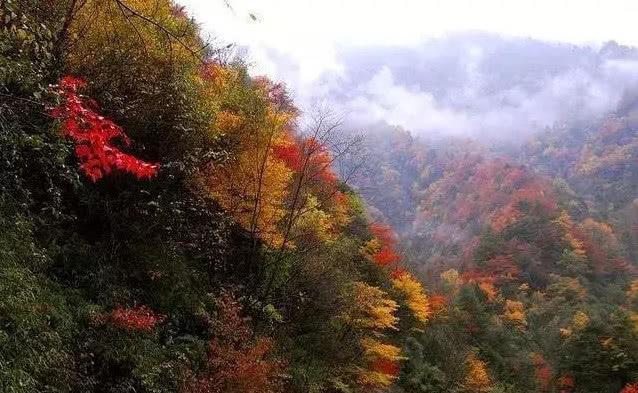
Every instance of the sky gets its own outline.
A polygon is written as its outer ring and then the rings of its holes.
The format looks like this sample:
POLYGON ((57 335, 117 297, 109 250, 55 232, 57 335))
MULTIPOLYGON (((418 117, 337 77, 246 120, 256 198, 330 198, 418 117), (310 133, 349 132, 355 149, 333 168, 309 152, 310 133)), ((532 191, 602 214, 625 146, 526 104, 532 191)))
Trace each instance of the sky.
POLYGON ((264 52, 265 48, 276 48, 304 66, 307 78, 312 78, 325 69, 337 67, 334 57, 334 46, 389 45, 404 46, 415 45, 424 39, 455 31, 478 30, 510 35, 565 42, 598 44, 612 39, 625 44, 638 45, 638 30, 635 25, 638 14, 638 1, 634 0, 331 0, 179 0, 201 24, 205 30, 227 41, 247 46, 256 68, 265 73, 276 71, 264 52), (258 19, 252 20, 250 13, 258 19))
MULTIPOLYGON (((483 31, 511 37, 528 37, 540 40, 597 46, 611 40, 628 45, 638 45, 638 30, 635 23, 638 13, 638 0, 288 0, 178 0, 200 24, 204 32, 222 43, 233 43, 244 49, 252 74, 264 74, 287 84, 297 102, 302 108, 325 93, 329 100, 341 77, 353 72, 344 62, 340 52, 343 48, 372 48, 376 47, 417 48, 426 40, 462 31, 483 31)), ((447 127, 463 133, 478 121, 490 126, 506 124, 520 126, 516 119, 527 116, 530 124, 547 108, 536 108, 548 95, 538 95, 537 101, 530 101, 527 96, 520 98, 519 105, 503 117, 493 111, 476 116, 444 105, 430 92, 402 83, 394 70, 382 67, 371 77, 354 88, 362 93, 341 105, 355 117, 384 118, 407 128, 431 130, 447 127)), ((592 91, 592 98, 607 100, 599 105, 606 111, 614 105, 620 94, 607 97, 596 92, 611 89, 607 81, 616 78, 616 74, 605 76, 602 81, 592 79, 591 75, 578 76, 579 69, 547 81, 551 98, 558 103, 565 98, 552 92, 551 87, 564 82, 575 89, 592 91)), ((468 62, 481 55, 481 48, 468 48, 468 62)), ((548 122, 556 120, 555 116, 546 117, 548 122)), ((477 89, 475 83, 465 90, 477 89)))

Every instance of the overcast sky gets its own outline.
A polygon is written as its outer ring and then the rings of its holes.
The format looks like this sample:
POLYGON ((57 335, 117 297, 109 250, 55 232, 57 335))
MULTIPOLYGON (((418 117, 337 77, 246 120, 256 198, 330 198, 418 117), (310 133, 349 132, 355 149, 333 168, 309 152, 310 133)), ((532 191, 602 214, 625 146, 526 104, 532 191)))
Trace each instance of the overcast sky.
POLYGON ((335 62, 334 51, 335 45, 388 45, 407 46, 417 44, 425 38, 456 31, 479 30, 504 34, 575 43, 598 43, 613 40, 626 44, 638 45, 638 29, 635 24, 638 17, 638 1, 634 0, 387 0, 227 0, 232 9, 227 8, 225 0, 179 0, 205 29, 225 40, 249 46, 251 59, 259 69, 266 73, 276 72, 264 49, 269 47, 278 49, 303 65, 304 77, 311 78, 323 70, 340 66, 335 62), (250 13, 257 17, 256 21, 251 18, 250 13))
MULTIPOLYGON (((638 45, 638 0, 337 0, 178 0, 200 24, 204 31, 224 43, 234 43, 247 49, 246 54, 253 74, 265 74, 278 81, 286 82, 298 103, 303 106, 326 90, 328 99, 335 86, 343 84, 340 75, 349 73, 352 80, 352 69, 344 69, 343 48, 380 47, 418 48, 428 38, 443 36, 448 33, 477 30, 511 36, 595 46, 611 40, 628 45, 638 45)), ((359 117, 385 119, 414 130, 439 130, 443 125, 464 134, 469 126, 479 133, 476 124, 483 124, 484 128, 509 124, 515 128, 521 128, 520 118, 525 118, 528 124, 544 120, 555 121, 557 116, 545 116, 566 98, 560 87, 566 85, 579 93, 570 95, 578 99, 581 91, 591 92, 586 97, 587 105, 597 104, 604 111, 613 108, 621 93, 618 87, 623 85, 624 77, 615 69, 604 68, 606 75, 599 81, 577 69, 547 80, 547 92, 536 92, 534 97, 521 96, 515 105, 505 108, 493 107, 478 116, 450 107, 436 99, 431 92, 398 81, 396 71, 381 68, 365 83, 355 87, 359 95, 339 105, 359 117)), ((468 68, 475 58, 483 56, 479 47, 468 51, 468 68)), ((631 63, 631 75, 638 74, 638 67, 631 63)), ((465 86, 464 94, 477 86, 465 86)), ((505 94, 520 93, 513 88, 505 94)))

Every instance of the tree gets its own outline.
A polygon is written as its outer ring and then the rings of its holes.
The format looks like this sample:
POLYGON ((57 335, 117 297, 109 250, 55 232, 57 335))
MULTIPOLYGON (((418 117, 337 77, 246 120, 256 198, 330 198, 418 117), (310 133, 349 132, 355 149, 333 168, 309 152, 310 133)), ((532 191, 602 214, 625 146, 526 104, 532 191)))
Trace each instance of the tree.
POLYGON ((464 390, 469 393, 474 393, 487 392, 491 389, 492 382, 485 363, 473 353, 470 353, 466 359, 466 363, 467 373, 463 385, 464 390))
POLYGON ((621 391, 620 393, 634 393, 638 392, 638 383, 628 383, 621 391))
POLYGON ((201 375, 194 376, 187 380, 182 390, 183 393, 273 393, 282 391, 282 379, 283 363, 273 356, 274 348, 274 343, 271 339, 264 337, 254 337, 253 331, 245 322, 241 314, 242 309, 238 302, 228 293, 223 293, 218 301, 219 312, 218 319, 214 323, 215 336, 210 342, 207 370, 201 375))
POLYGON ((61 104, 51 110, 52 117, 62 120, 63 130, 63 135, 73 140, 76 144, 75 152, 81 163, 81 168, 87 176, 94 182, 98 180, 115 169, 131 173, 139 179, 146 179, 156 175, 159 165, 145 162, 131 155, 124 153, 111 142, 118 137, 128 145, 130 141, 121 128, 111 121, 98 114, 88 107, 87 102, 78 94, 78 90, 86 84, 83 80, 71 77, 63 77, 60 82, 58 93, 62 100, 61 104))
POLYGON ((523 303, 518 301, 510 300, 506 300, 505 304, 503 317, 508 321, 513 323, 520 328, 524 328, 527 324, 524 307, 523 303))
POLYGON ((421 284, 410 274, 404 271, 394 271, 392 281, 393 288, 397 290, 405 296, 407 305, 417 320, 424 324, 428 320, 431 314, 429 299, 425 293, 421 284))

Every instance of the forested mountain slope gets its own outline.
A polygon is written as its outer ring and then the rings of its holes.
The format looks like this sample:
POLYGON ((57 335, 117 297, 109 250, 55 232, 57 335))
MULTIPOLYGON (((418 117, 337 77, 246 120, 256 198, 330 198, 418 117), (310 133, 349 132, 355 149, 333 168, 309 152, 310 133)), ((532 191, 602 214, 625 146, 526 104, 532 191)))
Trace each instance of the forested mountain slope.
POLYGON ((354 183, 381 216, 400 228, 401 247, 436 301, 445 305, 413 343, 422 362, 403 371, 402 381, 423 391, 447 391, 447 383, 463 384, 466 369, 457 367, 471 352, 481 363, 483 379, 476 391, 506 391, 619 392, 638 372, 635 290, 638 267, 636 260, 636 169, 638 150, 634 145, 638 134, 632 123, 632 110, 625 100, 619 110, 591 123, 573 122, 541 133, 519 148, 489 149, 475 142, 450 139, 431 140, 411 136, 410 132, 386 127, 368 143, 372 156, 383 158, 370 166, 372 175, 354 183), (393 195, 411 195, 411 200, 396 199, 393 195), (411 212, 399 220, 397 211, 411 212), (377 185, 370 188, 368 179, 377 185))
POLYGON ((519 159, 539 172, 547 175, 564 179, 574 194, 579 196, 586 205, 585 209, 572 209, 574 214, 581 219, 590 215, 609 222, 622 240, 630 257, 636 262, 638 255, 638 243, 636 239, 638 180, 638 109, 635 95, 632 91, 626 93, 617 110, 594 122, 588 123, 564 124, 540 134, 524 145, 519 159))
MULTIPOLYGON (((283 85, 249 75, 243 62, 202 40, 196 23, 182 8, 167 0, 102 0, 74 1, 9 0, 0 2, 0 288, 0 391, 9 393, 54 392, 220 392, 366 392, 387 390, 396 380, 405 357, 401 348, 413 329, 422 329, 430 316, 429 301, 420 283, 401 265, 391 229, 368 221, 361 199, 331 169, 340 132, 330 113, 322 112, 307 127, 297 126, 298 111, 283 85)), ((352 144, 343 139, 344 151, 352 144)))
MULTIPOLYGON (((0 0, 0 237, 0 392, 148 393, 407 392, 590 392, 631 393, 638 390, 638 288, 636 257, 636 132, 632 96, 627 94, 618 110, 601 121, 585 116, 536 137, 518 150, 493 149, 466 137, 426 139, 381 120, 360 139, 351 130, 362 125, 323 109, 302 114, 283 83, 251 75, 243 59, 203 39, 196 20, 171 0, 0 0)), ((573 58, 593 73, 605 71, 612 60, 635 58, 635 50, 611 44, 598 51, 525 42, 560 59, 537 65, 540 72, 561 73, 573 58)), ((492 37, 469 35, 489 50, 480 72, 491 75, 502 63, 490 61, 517 48, 492 37)), ((463 64, 463 59, 446 59, 434 50, 432 64, 463 64)), ((509 69, 504 85, 518 81, 516 69, 509 69)), ((493 100, 501 100, 504 90, 496 89, 493 100)), ((458 37, 447 43, 456 48, 458 37)))

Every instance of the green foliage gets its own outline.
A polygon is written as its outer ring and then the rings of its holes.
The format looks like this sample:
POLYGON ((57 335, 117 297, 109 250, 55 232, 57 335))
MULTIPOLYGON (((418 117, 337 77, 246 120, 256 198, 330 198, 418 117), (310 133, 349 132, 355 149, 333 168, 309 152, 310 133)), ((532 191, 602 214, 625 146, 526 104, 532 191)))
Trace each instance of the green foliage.
POLYGON ((408 338, 404 350, 405 354, 408 359, 403 366, 401 376, 400 385, 412 392, 423 392, 442 393, 448 391, 448 386, 446 382, 446 375, 439 369, 435 366, 429 364, 425 358, 425 348, 415 338, 408 338))
MULTIPOLYGON (((476 350, 480 359, 486 363, 494 392, 583 391, 619 391, 638 371, 632 355, 637 342, 630 326, 638 320, 625 291, 636 273, 636 240, 629 228, 636 225, 634 181, 630 172, 635 173, 635 122, 627 108, 593 125, 593 131, 585 132, 580 124, 540 135, 517 158, 531 167, 518 166, 513 159, 496 157, 468 144, 450 154, 453 141, 414 140, 403 146, 386 146, 375 165, 381 168, 394 168, 392 175, 385 178, 383 169, 376 169, 377 188, 367 189, 367 199, 385 215, 396 217, 397 204, 389 206, 385 200, 397 187, 397 179, 409 184, 428 178, 417 200, 421 207, 401 219, 411 222, 401 239, 414 268, 432 291, 445 294, 445 304, 421 333, 413 333, 412 338, 425 348, 418 365, 425 368, 434 367, 444 373, 448 391, 464 388, 465 371, 454 365, 463 364, 468 353, 476 350), (429 154, 428 167, 415 175, 412 168, 401 167, 400 153, 418 148, 429 154), (383 195, 386 187, 392 192, 383 195)), ((399 384, 407 391, 418 390, 419 368, 408 359, 399 384)), ((396 131, 385 130, 374 140, 397 138, 396 131)))
POLYGON ((0 225, 0 388, 1 392, 216 392, 222 390, 265 392, 366 392, 392 384, 407 392, 556 392, 573 382, 577 392, 616 392, 638 377, 638 315, 634 285, 638 214, 636 200, 636 122, 630 104, 585 135, 576 127, 540 137, 519 156, 529 169, 466 141, 425 142, 400 129, 374 129, 361 151, 375 158, 352 188, 336 180, 326 142, 300 136, 294 119, 297 113, 283 85, 250 76, 245 63, 204 42, 196 23, 170 0, 115 0, 61 1, 7 0, 0 2, 0 225), (49 88, 62 74, 86 78, 85 100, 93 99, 135 143, 116 142, 118 149, 161 166, 158 176, 143 181, 114 171, 93 184, 81 174, 73 147, 59 135, 65 128, 46 113, 61 100, 49 88), (401 243, 375 258, 367 251, 379 245, 367 214, 384 217, 398 228, 401 243), (427 285, 425 292, 415 280, 400 282, 399 250, 403 248, 427 285), (553 179, 536 173, 535 168, 548 172, 553 179), (312 146, 321 154, 308 156, 312 146))
POLYGON ((0 224, 4 229, 0 236, 0 389, 5 392, 62 391, 70 391, 76 379, 77 363, 74 357, 74 344, 79 328, 73 314, 73 309, 70 303, 78 300, 75 296, 46 277, 44 273, 49 261, 45 251, 36 245, 32 233, 33 224, 23 217, 9 214, 5 205, 1 206, 0 224))

